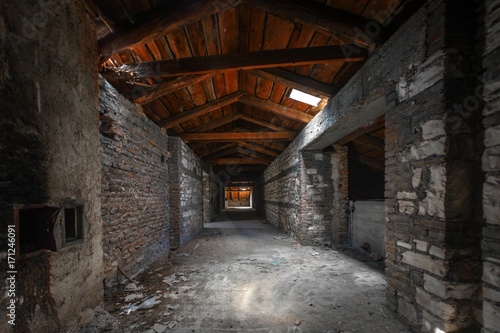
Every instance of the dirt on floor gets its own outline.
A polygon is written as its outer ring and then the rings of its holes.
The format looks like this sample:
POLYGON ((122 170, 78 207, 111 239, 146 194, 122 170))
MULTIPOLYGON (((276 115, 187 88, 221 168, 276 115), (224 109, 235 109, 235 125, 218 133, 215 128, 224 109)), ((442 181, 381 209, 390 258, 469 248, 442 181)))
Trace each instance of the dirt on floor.
POLYGON ((374 262, 368 257, 351 248, 339 247, 335 248, 302 246, 262 219, 242 220, 235 216, 228 216, 232 221, 210 223, 205 225, 205 229, 194 239, 156 261, 148 270, 135 278, 135 283, 126 283, 119 288, 106 300, 105 307, 91 324, 81 332, 110 332, 115 333, 142 332, 154 333, 173 332, 312 332, 381 332, 408 332, 385 307, 385 283, 382 262, 374 262))

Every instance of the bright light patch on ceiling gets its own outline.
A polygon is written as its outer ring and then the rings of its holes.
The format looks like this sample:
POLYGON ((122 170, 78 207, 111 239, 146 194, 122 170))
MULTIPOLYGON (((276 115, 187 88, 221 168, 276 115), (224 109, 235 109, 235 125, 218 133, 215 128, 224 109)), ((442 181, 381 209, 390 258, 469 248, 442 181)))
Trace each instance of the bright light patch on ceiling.
POLYGON ((292 89, 291 93, 290 94, 290 98, 310 105, 317 106, 321 100, 321 98, 313 96, 295 89, 292 89))

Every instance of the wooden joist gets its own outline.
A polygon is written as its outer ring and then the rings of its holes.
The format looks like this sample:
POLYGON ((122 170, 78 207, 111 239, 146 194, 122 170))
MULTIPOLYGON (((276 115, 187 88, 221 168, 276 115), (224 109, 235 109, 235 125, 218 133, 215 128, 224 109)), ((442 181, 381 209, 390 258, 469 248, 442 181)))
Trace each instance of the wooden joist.
POLYGON ((261 68, 268 68, 286 66, 308 65, 328 61, 360 61, 366 59, 368 52, 364 49, 354 56, 345 54, 345 45, 335 45, 331 46, 327 46, 303 48, 297 48, 281 50, 272 50, 201 57, 195 57, 128 64, 113 68, 103 73, 106 78, 111 79, 123 79, 127 80, 160 76, 176 76, 211 73, 215 71, 223 71, 243 69, 245 70, 261 68))
POLYGON ((238 114, 232 114, 215 120, 207 123, 200 126, 196 127, 189 131, 190 133, 201 132, 209 131, 224 125, 232 122, 238 119, 240 119, 240 114, 236 113, 238 114))
POLYGON ((201 141, 224 142, 229 142, 241 140, 251 140, 249 141, 258 140, 278 140, 285 141, 290 140, 294 138, 297 132, 289 131, 284 132, 237 132, 215 133, 186 133, 180 135, 181 139, 188 142, 193 141, 201 141))
POLYGON ((134 102, 142 105, 150 102, 167 94, 172 93, 181 89, 205 80, 210 78, 216 75, 218 73, 209 73, 201 75, 191 75, 174 78, 174 79, 157 85, 151 88, 141 87, 137 87, 132 89, 131 97, 134 102))
POLYGON ((220 158, 218 159, 206 159, 205 162, 209 164, 220 165, 227 165, 232 164, 230 165, 249 164, 258 164, 267 165, 271 164, 272 160, 273 159, 255 158, 220 158))
POLYGON ((255 117, 247 115, 248 114, 239 114, 239 118, 251 123, 252 123, 265 127, 274 131, 287 131, 288 129, 272 124, 264 120, 259 119, 255 117))
POLYGON ((131 24, 129 20, 116 24, 115 31, 99 41, 99 53, 101 57, 100 63, 104 63, 113 53, 125 50, 139 44, 143 44, 162 37, 169 33, 196 22, 219 11, 221 7, 227 5, 224 0, 184 0, 180 1, 170 1, 161 6, 156 7, 146 12, 140 14, 134 17, 134 24, 131 24))
POLYGON ((200 116, 207 113, 231 104, 237 101, 243 94, 241 93, 234 93, 214 101, 205 104, 199 107, 186 111, 180 113, 173 116, 157 122, 157 125, 167 129, 175 126, 192 119, 200 116))
POLYGON ((305 113, 292 108, 287 107, 267 100, 261 99, 257 97, 246 94, 239 98, 240 102, 251 106, 259 108, 265 111, 271 112, 281 117, 298 121, 304 123, 308 123, 315 117, 305 113))
POLYGON ((358 153, 354 153, 350 152, 349 157, 376 170, 381 171, 383 171, 385 167, 385 163, 384 161, 380 161, 376 159, 362 155, 358 153))
POLYGON ((334 95, 338 90, 336 87, 289 71, 279 68, 270 68, 268 69, 256 69, 249 71, 254 75, 280 83, 288 87, 296 89, 309 94, 323 98, 328 98, 334 95))
POLYGON ((237 147, 237 143, 235 142, 230 142, 232 143, 225 144, 217 148, 213 149, 209 149, 205 150, 198 154, 200 158, 209 157, 207 156, 212 156, 223 151, 224 151, 237 147))
POLYGON ((362 135, 376 131, 385 127, 384 116, 380 116, 382 117, 379 117, 373 122, 360 127, 336 142, 334 143, 339 145, 343 145, 354 140, 362 135))

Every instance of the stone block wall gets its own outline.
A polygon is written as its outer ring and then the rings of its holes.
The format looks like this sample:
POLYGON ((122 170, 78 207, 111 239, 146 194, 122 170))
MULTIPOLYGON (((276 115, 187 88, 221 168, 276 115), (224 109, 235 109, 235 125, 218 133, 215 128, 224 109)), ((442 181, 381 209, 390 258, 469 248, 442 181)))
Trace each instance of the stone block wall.
POLYGON ((483 68, 482 83, 485 106, 483 110, 484 140, 485 147, 482 162, 483 170, 485 174, 485 180, 482 194, 485 223, 483 230, 483 240, 482 244, 483 258, 483 311, 484 333, 500 333, 500 198, 499 194, 500 190, 500 32, 500 22, 498 18, 500 14, 500 0, 493 1, 485 1, 484 16, 485 17, 483 26, 485 39, 483 49, 483 68))
POLYGON ((205 193, 203 190, 203 179, 202 175, 204 166, 201 161, 183 141, 179 138, 171 138, 169 142, 169 148, 172 153, 169 174, 170 210, 170 248, 178 247, 190 239, 203 228, 203 202, 205 193))
POLYGON ((265 200, 256 200, 257 211, 266 217, 271 223, 303 244, 317 245, 321 244, 344 243, 347 239, 347 223, 345 213, 347 201, 347 187, 345 182, 347 175, 347 152, 345 148, 339 146, 335 152, 308 151, 300 152, 297 147, 297 142, 293 142, 265 171, 256 184, 257 197, 263 196, 265 200))
MULTIPOLYGON (((56 251, 44 249, 22 255, 16 263, 15 327, 8 323, 7 310, 6 283, 2 282, 0 289, 2 314, 0 332, 57 332, 90 320, 94 308, 103 301, 102 270, 102 233, 100 211, 99 125, 97 72, 97 48, 94 28, 88 21, 83 3, 63 0, 43 1, 15 1, 0 1, 0 224, 1 262, 5 262, 5 248, 7 225, 13 223, 13 204, 43 204, 60 208, 71 202, 83 205, 83 240, 60 247, 56 251)), ((19 237, 24 223, 39 223, 38 219, 21 219, 21 229, 16 230, 19 237)), ((61 231, 51 234, 60 245, 65 236, 61 231)), ((6 281, 6 266, 2 265, 0 280, 6 281)), ((24 225, 24 230, 34 238, 38 235, 24 225)), ((18 245, 23 248, 26 244, 18 240, 18 245)))
POLYGON ((100 86, 101 150, 101 167, 102 177, 101 186, 102 216, 104 235, 103 243, 104 257, 104 276, 108 285, 112 285, 124 278, 118 272, 118 266, 127 273, 133 274, 144 268, 163 252, 169 250, 169 163, 171 154, 169 150, 169 139, 164 131, 146 117, 140 107, 132 104, 122 96, 107 82, 101 78, 99 82, 100 86))

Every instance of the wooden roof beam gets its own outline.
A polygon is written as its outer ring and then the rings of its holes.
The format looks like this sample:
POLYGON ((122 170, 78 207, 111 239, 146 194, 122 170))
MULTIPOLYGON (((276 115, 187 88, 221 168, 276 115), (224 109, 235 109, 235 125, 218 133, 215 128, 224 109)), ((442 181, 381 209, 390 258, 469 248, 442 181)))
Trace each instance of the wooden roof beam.
POLYGON ((227 1, 223 0, 183 0, 181 1, 170 1, 161 6, 155 7, 150 10, 135 16, 133 25, 128 19, 115 25, 114 32, 99 41, 99 53, 101 57, 100 62, 101 64, 111 57, 114 53, 161 38, 169 33, 196 22, 219 11, 222 7, 229 6, 236 1, 231 0, 227 1))
POLYGON ((151 88, 144 87, 138 86, 132 89, 132 92, 130 97, 134 102, 142 105, 148 103, 157 99, 163 96, 174 92, 192 85, 204 81, 218 74, 214 72, 201 75, 190 75, 178 77, 173 79, 166 82, 161 83, 151 88))
POLYGON ((360 127, 346 136, 334 143, 339 145, 343 145, 354 140, 362 135, 376 131, 381 129, 385 127, 385 118, 384 116, 380 116, 374 121, 370 123, 360 127))
POLYGON ((177 76, 197 74, 205 74, 217 71, 239 70, 240 69, 247 70, 261 68, 269 68, 276 67, 306 65, 331 61, 339 61, 343 63, 347 61, 363 61, 368 55, 367 50, 362 50, 354 56, 346 55, 345 45, 334 45, 328 46, 284 49, 286 50, 269 50, 245 53, 240 53, 199 57, 195 57, 127 64, 114 68, 110 68, 102 74, 109 79, 122 79, 129 80, 161 76, 177 76))
POLYGON ((354 139, 353 142, 378 151, 385 151, 385 145, 384 140, 382 140, 366 134, 364 134, 354 139))
POLYGON ((251 123, 256 124, 274 131, 287 131, 288 129, 272 124, 264 120, 253 117, 246 114, 239 114, 239 118, 251 123))
POLYGON ((208 149, 199 154, 199 157, 202 158, 216 154, 222 151, 225 151, 235 147, 237 147, 237 143, 233 142, 226 144, 214 149, 208 149))
POLYGON ((281 117, 298 121, 304 123, 308 123, 315 117, 305 113, 292 108, 287 107, 267 100, 261 99, 257 97, 245 94, 239 98, 239 102, 255 107, 259 108, 265 111, 271 112, 281 117))
POLYGON ((238 119, 240 119, 241 115, 239 114, 232 114, 227 116, 226 116, 207 123, 200 126, 194 128, 189 131, 189 133, 202 132, 209 131, 224 125, 232 122, 238 119))
POLYGON ((236 102, 243 94, 237 92, 208 103, 190 110, 185 111, 168 118, 162 120, 156 123, 159 126, 167 129, 177 125, 205 114, 236 102))
POLYGON ((280 153, 280 152, 275 150, 258 145, 242 141, 239 141, 238 144, 239 145, 246 148, 262 154, 267 155, 273 157, 277 157, 280 153))
POLYGON ((349 158, 352 158, 357 161, 374 169, 379 171, 383 171, 385 168, 385 163, 384 161, 380 161, 373 158, 362 155, 358 153, 353 153, 349 152, 349 158))
POLYGON ((221 165, 225 165, 232 164, 230 165, 251 164, 258 164, 267 165, 271 164, 272 160, 273 159, 255 158, 220 158, 218 159, 206 159, 205 162, 209 164, 221 165))
MULTIPOLYGON (((365 33, 365 28, 370 21, 366 18, 319 3, 315 1, 305 0, 245 0, 244 3, 273 15, 288 19, 297 24, 303 24, 311 27, 328 35, 333 35, 338 36, 349 43, 353 43, 368 48, 374 47, 379 38, 375 37, 371 37, 365 33)), ((358 51, 361 48, 357 47, 358 51)))
POLYGON ((338 90, 336 87, 289 71, 279 68, 270 68, 268 69, 259 69, 251 70, 250 72, 255 75, 264 78, 280 83, 288 87, 296 89, 309 94, 323 98, 329 98, 335 94, 338 90))
POLYGON ((228 142, 245 140, 249 141, 258 140, 278 140, 285 141, 293 139, 297 133, 292 131, 288 131, 284 132, 236 132, 214 133, 188 133, 180 134, 179 137, 183 140, 188 142, 191 141, 201 141, 224 142, 228 142))

